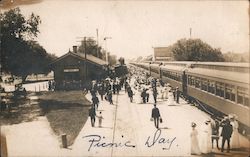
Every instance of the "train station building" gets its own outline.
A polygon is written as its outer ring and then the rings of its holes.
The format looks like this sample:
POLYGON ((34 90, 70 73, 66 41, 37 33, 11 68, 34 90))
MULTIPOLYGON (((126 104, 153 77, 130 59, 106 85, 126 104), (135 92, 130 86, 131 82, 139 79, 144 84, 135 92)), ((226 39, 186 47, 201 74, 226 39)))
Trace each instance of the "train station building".
POLYGON ((77 52, 77 47, 73 45, 73 52, 70 51, 56 60, 50 64, 51 69, 54 71, 54 75, 55 85, 56 90, 65 90, 82 89, 86 87, 88 87, 87 86, 91 80, 101 79, 105 74, 105 61, 92 55, 77 52))

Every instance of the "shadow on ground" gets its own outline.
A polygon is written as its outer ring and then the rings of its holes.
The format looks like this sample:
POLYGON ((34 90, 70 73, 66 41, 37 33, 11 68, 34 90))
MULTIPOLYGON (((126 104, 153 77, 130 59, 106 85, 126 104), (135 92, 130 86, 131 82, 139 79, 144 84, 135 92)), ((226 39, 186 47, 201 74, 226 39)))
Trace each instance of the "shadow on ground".
POLYGON ((61 92, 45 93, 45 95, 40 95, 39 105, 42 110, 42 115, 46 116, 49 122, 52 129, 55 133, 55 134, 59 136, 63 134, 67 134, 68 145, 72 145, 73 144, 75 139, 81 130, 88 118, 88 110, 91 105, 91 104, 80 91, 78 92, 61 92))

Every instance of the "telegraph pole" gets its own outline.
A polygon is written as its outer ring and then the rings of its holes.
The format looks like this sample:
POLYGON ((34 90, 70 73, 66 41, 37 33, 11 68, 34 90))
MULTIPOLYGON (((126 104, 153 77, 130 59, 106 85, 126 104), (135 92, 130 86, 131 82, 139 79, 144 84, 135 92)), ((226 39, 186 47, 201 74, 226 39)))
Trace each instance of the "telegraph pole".
POLYGON ((96 53, 97 51, 97 57, 99 58, 98 48, 99 44, 98 37, 98 29, 96 29, 96 33, 97 37, 96 41, 97 43, 97 48, 96 53))
POLYGON ((108 58, 107 45, 107 39, 113 39, 110 37, 104 37, 105 44, 106 56, 106 63, 108 66, 108 58))
POLYGON ((86 43, 86 37, 84 37, 84 58, 85 56, 84 69, 85 73, 84 77, 84 81, 88 80, 87 79, 87 62, 86 64, 87 60, 87 56, 86 43))
POLYGON ((94 37, 89 37, 83 36, 85 37, 76 37, 79 38, 83 38, 84 40, 80 42, 83 42, 84 50, 84 60, 85 58, 84 65, 84 81, 88 80, 87 79, 87 45, 86 47, 87 38, 92 38, 94 37))
POLYGON ((191 37, 192 34, 192 28, 190 28, 190 39, 192 36, 191 37))

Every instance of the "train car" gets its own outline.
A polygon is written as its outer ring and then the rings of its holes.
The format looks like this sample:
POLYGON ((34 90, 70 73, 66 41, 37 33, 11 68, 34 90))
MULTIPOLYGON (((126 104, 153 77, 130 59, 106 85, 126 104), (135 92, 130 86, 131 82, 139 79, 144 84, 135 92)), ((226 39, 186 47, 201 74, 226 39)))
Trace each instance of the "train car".
MULTIPOLYGON (((178 62, 173 62, 171 63, 143 63, 145 64, 140 63, 140 67, 150 71, 149 73, 154 77, 161 78, 164 82, 168 82, 173 87, 178 87, 185 97, 189 100, 194 100, 199 102, 202 107, 204 111, 210 114, 217 114, 217 116, 221 116, 231 114, 237 114, 239 123, 240 124, 239 131, 244 134, 250 134, 249 99, 249 65, 243 64, 239 64, 235 65, 228 63, 214 63, 178 62)), ((132 63, 136 66, 139 65, 136 63, 132 63)))

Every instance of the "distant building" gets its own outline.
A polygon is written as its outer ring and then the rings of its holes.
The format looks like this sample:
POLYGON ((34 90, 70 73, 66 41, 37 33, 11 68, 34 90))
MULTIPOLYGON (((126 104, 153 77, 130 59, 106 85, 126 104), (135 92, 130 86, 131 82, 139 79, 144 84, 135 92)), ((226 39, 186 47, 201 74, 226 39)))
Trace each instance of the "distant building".
POLYGON ((154 47, 154 61, 172 61, 174 60, 172 51, 172 47, 170 46, 166 47, 154 47))
POLYGON ((73 52, 70 52, 70 51, 66 54, 60 57, 52 63, 50 65, 52 69, 54 72, 54 79, 56 84, 56 88, 57 90, 64 89, 68 90, 75 89, 81 89, 88 86, 91 80, 97 80, 102 78, 105 74, 105 61, 92 55, 87 54, 85 59, 85 55, 86 54, 77 52, 77 49, 74 45, 73 50, 73 52))

